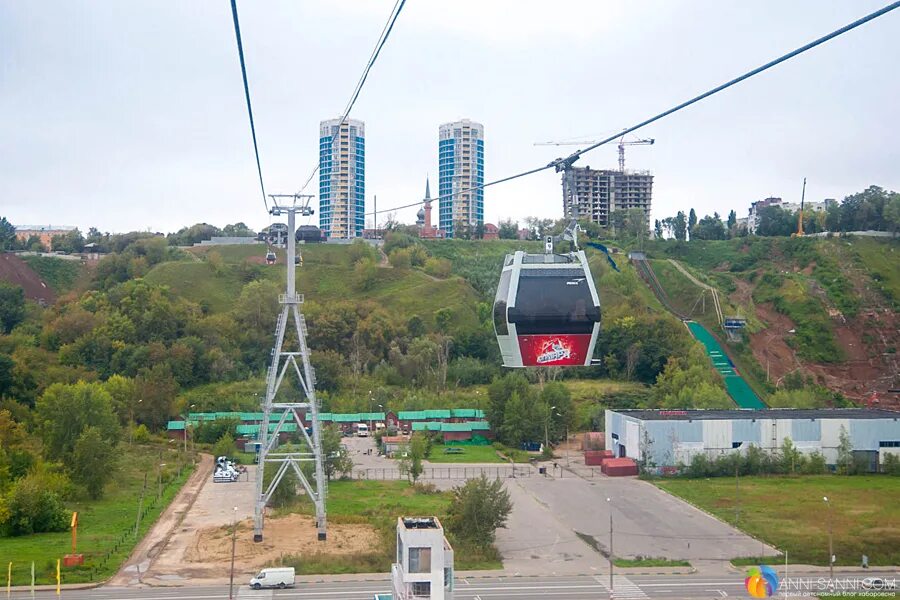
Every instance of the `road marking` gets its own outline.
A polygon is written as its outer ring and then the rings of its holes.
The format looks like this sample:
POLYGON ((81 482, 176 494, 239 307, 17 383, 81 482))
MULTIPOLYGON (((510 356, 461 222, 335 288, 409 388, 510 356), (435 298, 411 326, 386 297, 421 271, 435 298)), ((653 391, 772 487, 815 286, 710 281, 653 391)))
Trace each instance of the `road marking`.
POLYGON ((718 590, 722 597, 726 597, 729 595, 723 590, 718 590))
POLYGON ((238 589, 237 598, 240 600, 271 600, 273 597, 273 590, 255 590, 248 588, 242 588, 244 587, 238 589))
MULTIPOLYGON (((614 598, 626 600, 648 600, 649 596, 643 592, 639 586, 624 576, 620 575, 613 575, 613 589, 611 594, 614 598)), ((609 588, 608 579, 598 575, 593 578, 608 592, 610 592, 609 588)))

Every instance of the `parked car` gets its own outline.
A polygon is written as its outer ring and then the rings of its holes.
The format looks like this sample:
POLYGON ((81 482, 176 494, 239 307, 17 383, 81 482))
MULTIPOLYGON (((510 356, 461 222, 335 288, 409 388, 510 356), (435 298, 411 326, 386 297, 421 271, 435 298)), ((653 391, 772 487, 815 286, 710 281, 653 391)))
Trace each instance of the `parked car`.
POLYGON ((249 584, 252 589, 258 590, 264 587, 277 588, 293 587, 295 584, 295 569, 292 567, 281 567, 279 568, 263 568, 257 575, 251 579, 249 584))

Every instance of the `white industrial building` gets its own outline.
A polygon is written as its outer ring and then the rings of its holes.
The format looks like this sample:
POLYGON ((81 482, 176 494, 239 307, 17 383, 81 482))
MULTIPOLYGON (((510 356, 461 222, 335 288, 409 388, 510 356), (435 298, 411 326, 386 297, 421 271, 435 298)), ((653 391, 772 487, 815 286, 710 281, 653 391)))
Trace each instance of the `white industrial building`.
POLYGON ((885 454, 900 454, 900 412, 877 409, 848 408, 842 409, 691 410, 607 410, 605 414, 606 447, 616 455, 642 460, 645 452, 656 466, 689 465, 695 455, 704 454, 711 458, 737 451, 744 451, 752 445, 767 450, 778 450, 788 437, 801 453, 821 452, 827 464, 834 465, 837 461, 837 451, 842 428, 847 432, 856 458, 868 460, 872 465, 883 463, 885 454))
POLYGON ((453 600, 454 558, 453 550, 446 539, 440 521, 435 517, 400 517, 397 526, 397 562, 391 566, 392 600, 433 599, 431 600, 453 600))

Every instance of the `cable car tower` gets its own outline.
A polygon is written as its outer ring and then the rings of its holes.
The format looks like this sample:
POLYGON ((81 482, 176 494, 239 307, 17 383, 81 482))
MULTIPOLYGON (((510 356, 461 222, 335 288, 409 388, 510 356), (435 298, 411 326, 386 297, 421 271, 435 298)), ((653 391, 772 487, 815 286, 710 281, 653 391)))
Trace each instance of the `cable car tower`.
POLYGON ((308 205, 311 195, 270 195, 274 204, 270 212, 274 216, 288 215, 286 274, 286 291, 278 297, 282 308, 277 323, 275 342, 268 371, 266 392, 262 404, 263 419, 259 435, 260 446, 256 482, 256 499, 254 519, 254 541, 261 542, 266 505, 289 469, 293 470, 315 507, 319 541, 326 540, 325 479, 322 450, 322 437, 318 402, 315 395, 315 378, 306 341, 307 326, 298 306, 303 303, 303 297, 295 292, 296 215, 309 216, 314 212, 308 205), (278 451, 279 435, 285 424, 295 422, 307 446, 301 451, 278 451), (299 385, 296 389, 286 389, 284 394, 288 399, 275 400, 288 372, 296 375, 299 385), (279 465, 268 486, 264 485, 264 471, 267 464, 279 465), (314 463, 314 483, 303 473, 302 463, 314 463), (293 349, 286 348, 285 337, 291 318, 297 337, 289 336, 289 344, 293 349), (279 206, 277 201, 282 198, 291 198, 291 206, 279 206), (312 431, 312 437, 308 434, 302 418, 304 412, 312 431))

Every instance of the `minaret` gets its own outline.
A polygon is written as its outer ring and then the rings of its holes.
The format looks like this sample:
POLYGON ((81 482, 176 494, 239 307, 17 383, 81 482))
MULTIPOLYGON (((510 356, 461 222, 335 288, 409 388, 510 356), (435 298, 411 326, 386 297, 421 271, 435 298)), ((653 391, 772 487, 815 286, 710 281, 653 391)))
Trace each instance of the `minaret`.
POLYGON ((424 217, 424 230, 430 233, 432 228, 431 221, 431 211, 432 209, 431 204, 430 185, 428 177, 426 177, 426 189, 424 201, 425 216, 424 217))

